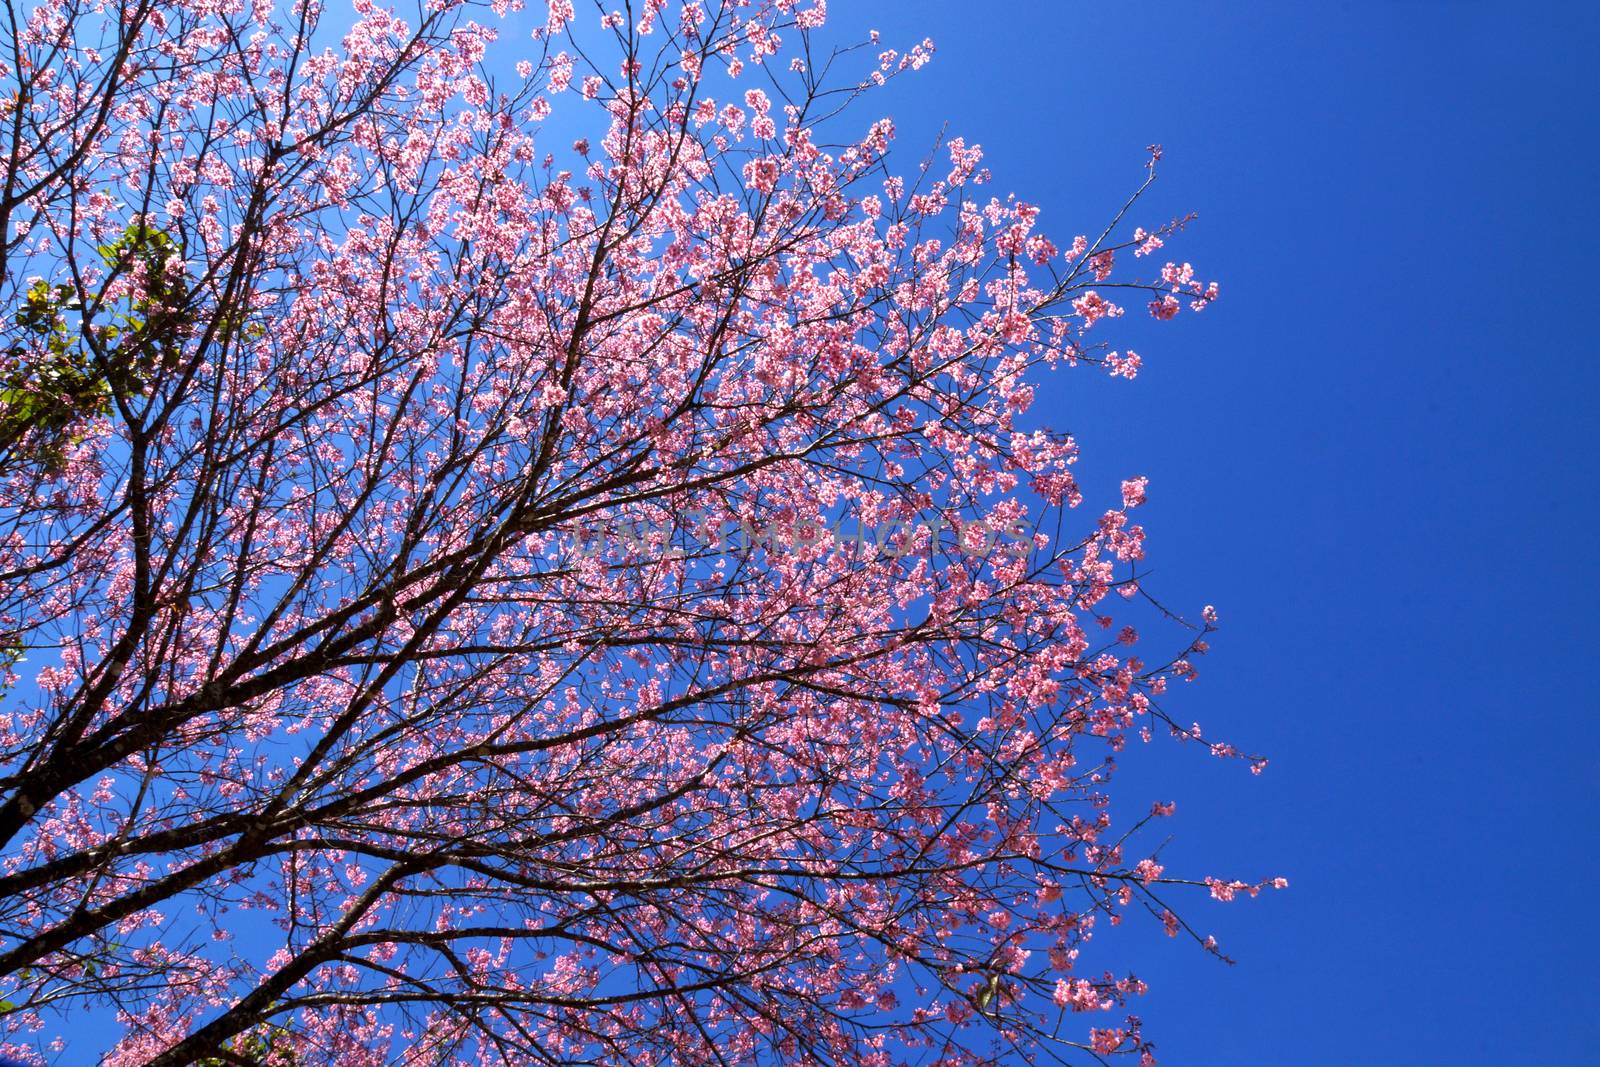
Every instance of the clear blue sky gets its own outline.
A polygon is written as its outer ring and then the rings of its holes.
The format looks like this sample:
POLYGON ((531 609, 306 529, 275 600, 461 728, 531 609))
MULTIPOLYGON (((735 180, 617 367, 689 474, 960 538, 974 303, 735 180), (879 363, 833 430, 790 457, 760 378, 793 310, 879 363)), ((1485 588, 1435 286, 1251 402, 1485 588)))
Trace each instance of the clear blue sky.
POLYGON ((941 125, 984 146, 998 187, 1043 205, 1046 233, 1095 232, 1140 176, 1145 144, 1165 144, 1162 178, 1140 218, 1155 223, 1192 209, 1201 217, 1168 251, 1221 281, 1223 298, 1202 315, 1136 334, 1146 365, 1137 383, 1111 383, 1091 369, 1057 375, 1042 393, 1043 415, 1083 443, 1082 481, 1104 501, 1124 475, 1149 475, 1152 588, 1179 607, 1216 603, 1224 621, 1199 680, 1171 710, 1273 761, 1263 777, 1173 744, 1129 753, 1118 795, 1179 802, 1165 859, 1174 873, 1289 877, 1291 890, 1228 906, 1197 902, 1185 914, 1240 961, 1231 969, 1152 929, 1116 930, 1105 959, 1130 965, 1154 987, 1140 1005, 1166 1067, 1582 1064, 1600 1047, 1596 885, 1600 883, 1600 712, 1591 647, 1600 603, 1594 429, 1600 359, 1590 322, 1600 250, 1600 91, 1596 84, 1600 15, 1592 4, 1385 3, 834 0, 834 32, 880 28, 888 45, 935 38, 935 64, 863 106, 893 112, 907 154, 930 141, 941 125))
POLYGON ((1044 206, 1044 230, 1069 235, 1098 225, 1136 179, 1144 145, 1161 141, 1168 153, 1147 220, 1195 209, 1201 220, 1169 250, 1222 281, 1223 299, 1203 315, 1139 337, 1147 366, 1136 384, 1108 390, 1085 371, 1056 377, 1044 399, 1051 420, 1081 438, 1086 487, 1140 471, 1150 476, 1153 586, 1182 606, 1216 602, 1225 622, 1200 679, 1174 710, 1274 760, 1261 779, 1188 748, 1130 753, 1124 787, 1178 800, 1170 863, 1220 874, 1289 876, 1290 892, 1192 913, 1241 962, 1230 969, 1177 942, 1128 930, 1117 952, 1154 985, 1142 1008, 1166 1064, 1573 1064, 1592 1061, 1600 1044, 1595 903, 1600 730, 1592 649, 1598 598, 1594 431, 1600 363, 1592 322, 1597 241, 1597 12, 1592 4, 922 2, 831 5, 837 30, 878 26, 893 45, 932 35, 939 58, 889 99, 907 151, 941 124, 984 145, 998 185, 1044 206))

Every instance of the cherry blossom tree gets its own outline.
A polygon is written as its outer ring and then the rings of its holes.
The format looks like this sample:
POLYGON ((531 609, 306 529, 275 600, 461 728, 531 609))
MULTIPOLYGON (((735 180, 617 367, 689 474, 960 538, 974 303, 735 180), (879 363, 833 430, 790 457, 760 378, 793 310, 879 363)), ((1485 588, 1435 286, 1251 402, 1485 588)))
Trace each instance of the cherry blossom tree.
POLYGON ((1264 884, 1167 875, 1138 830, 1171 806, 1113 826, 1107 792, 1116 752, 1154 731, 1240 755, 1167 717, 1169 681, 1191 677, 1216 618, 1155 609, 1138 587, 1144 479, 1129 479, 1115 508, 1079 521, 1074 440, 1027 421, 1037 376, 1063 363, 1134 378, 1140 357, 1102 340, 1125 308, 1166 320, 1217 295, 1187 264, 1156 265, 1181 224, 1133 228, 1137 197, 1096 236, 1051 243, 1032 204, 989 192, 979 150, 958 138, 898 169, 891 121, 861 116, 876 88, 925 64, 933 46, 828 45, 821 0, 616 0, 622 10, 433 0, 407 13, 356 0, 353 14, 257 0, 8 0, 0 50, 0 310, 0 664, 0 1016, 11 1057, 47 1063, 72 1020, 115 1017, 104 1064, 969 1063, 1150 1053, 1128 1003, 1143 983, 1079 955, 1097 929, 1144 912, 1201 943, 1167 898, 1189 891, 1226 899, 1264 884), (1165 622, 1164 654, 1141 660, 1133 618, 1165 622))

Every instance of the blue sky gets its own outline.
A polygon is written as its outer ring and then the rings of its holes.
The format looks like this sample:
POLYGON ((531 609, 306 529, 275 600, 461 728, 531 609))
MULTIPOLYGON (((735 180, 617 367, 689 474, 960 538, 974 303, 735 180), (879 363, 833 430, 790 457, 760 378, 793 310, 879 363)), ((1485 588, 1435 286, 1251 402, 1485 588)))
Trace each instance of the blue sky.
POLYGON ((1146 361, 1137 383, 1113 382, 1089 368, 1055 375, 1041 391, 1039 416, 1079 437, 1084 488, 1103 507, 1126 475, 1149 475, 1150 588, 1177 607, 1217 604, 1223 624, 1199 679, 1170 710, 1272 761, 1263 777, 1174 744, 1130 751, 1116 792, 1132 804, 1177 800, 1164 859, 1173 873, 1290 878, 1291 890, 1225 906, 1196 901, 1184 914, 1240 962, 1231 969, 1144 923, 1110 933, 1103 962, 1132 967, 1153 986, 1139 1007, 1167 1066, 1587 1063, 1600 1040, 1595 959, 1600 722, 1587 637, 1600 597, 1593 431, 1600 358, 1587 317, 1600 228, 1591 198, 1600 187, 1600 101, 1592 71, 1600 11, 1582 4, 1388 3, 834 1, 833 32, 852 37, 874 26, 896 47, 933 36, 937 61, 862 106, 895 115, 901 152, 914 156, 942 127, 983 145, 997 186, 1041 205, 1051 235, 1095 234, 1141 177, 1145 144, 1165 145, 1162 176, 1138 218, 1148 226, 1193 209, 1201 217, 1166 250, 1223 283, 1218 304, 1156 330, 1124 319, 1146 361))
POLYGON ((1165 1064, 1587 1063, 1600 1039, 1594 906, 1600 742, 1590 640, 1598 590, 1593 418, 1600 365, 1590 321, 1599 125, 1593 54, 1600 18, 1593 6, 1460 3, 922 3, 833 4, 837 29, 880 27, 889 45, 933 36, 937 61, 887 97, 908 152, 940 127, 983 144, 998 186, 1043 205, 1047 233, 1095 232, 1137 178, 1144 145, 1160 141, 1167 154, 1146 220, 1197 210, 1201 219, 1167 250, 1222 281, 1223 299, 1202 315, 1140 337, 1146 368, 1131 386, 1060 374, 1043 393, 1044 417, 1080 437, 1086 490, 1135 472, 1149 475, 1152 588, 1184 607, 1216 602, 1224 624, 1201 676, 1173 710, 1273 760, 1260 779, 1176 745, 1129 753, 1120 789, 1178 800, 1168 866, 1231 876, 1287 875, 1292 890, 1253 902, 1195 907, 1191 917, 1240 960, 1228 969, 1182 943, 1128 928, 1106 957, 1128 962, 1155 987, 1141 1006, 1165 1064))

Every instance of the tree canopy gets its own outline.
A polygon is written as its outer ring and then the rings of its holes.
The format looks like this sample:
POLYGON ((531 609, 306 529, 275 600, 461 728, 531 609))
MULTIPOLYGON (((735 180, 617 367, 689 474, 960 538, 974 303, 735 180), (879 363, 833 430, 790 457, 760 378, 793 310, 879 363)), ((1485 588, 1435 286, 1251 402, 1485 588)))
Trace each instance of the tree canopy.
POLYGON ((991 192, 979 149, 958 138, 900 167, 890 120, 861 116, 877 87, 924 65, 933 46, 830 45, 820 1, 652 0, 616 11, 434 0, 406 14, 360 0, 347 26, 317 4, 44 0, 0 30, 0 308, 0 637, 7 649, 0 733, 0 1016, 10 1056, 131 1064, 957 1064, 1151 1055, 1131 1002, 1144 983, 1085 950, 1095 931, 1140 913, 1216 952, 1167 898, 1193 891, 1223 899, 1270 884, 1166 873, 1144 828, 1167 804, 1113 823, 1108 788, 1127 741, 1164 733, 1261 765, 1170 717, 1163 702, 1206 650, 1216 614, 1162 609, 1141 587, 1143 478, 1129 477, 1114 507, 1081 519, 1075 441, 1031 414, 1037 377, 1055 367, 1135 378, 1141 358, 1109 339, 1126 307, 1165 321, 1218 295, 1186 262, 1155 265, 1183 222, 1137 227, 1138 195, 1105 227, 1054 244, 1029 202, 991 192), (70 1021, 115 1018, 110 1048, 86 1049, 70 1021))

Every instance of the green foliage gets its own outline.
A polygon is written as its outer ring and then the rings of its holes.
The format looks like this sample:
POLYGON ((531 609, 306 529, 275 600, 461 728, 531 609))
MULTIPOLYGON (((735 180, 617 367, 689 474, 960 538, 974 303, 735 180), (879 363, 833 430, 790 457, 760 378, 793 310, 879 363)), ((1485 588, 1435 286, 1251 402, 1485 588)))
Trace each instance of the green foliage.
MULTIPOLYGON (((117 240, 97 249, 112 278, 142 269, 142 289, 95 332, 101 359, 69 324, 69 312, 83 314, 84 305, 72 287, 38 280, 31 285, 14 317, 15 330, 4 370, 0 370, 0 452, 14 453, 26 438, 29 443, 27 458, 51 468, 58 465, 71 438, 72 425, 109 412, 114 389, 126 395, 145 391, 157 370, 174 366, 188 322, 180 310, 186 292, 184 280, 169 269, 179 250, 172 238, 162 231, 138 221, 128 226, 117 240)), ((101 301, 97 294, 88 306, 99 309, 101 301)))
POLYGON ((31 458, 49 467, 58 464, 69 438, 65 431, 81 419, 104 413, 110 405, 110 385, 95 364, 90 351, 75 343, 65 317, 75 295, 68 285, 50 285, 41 279, 31 285, 15 318, 17 334, 9 353, 9 366, 0 379, 0 448, 10 451, 31 435, 33 445, 31 458))
POLYGON ((183 281, 170 272, 169 265, 179 250, 168 234, 139 222, 129 226, 115 242, 99 247, 101 257, 111 272, 125 274, 141 266, 144 272, 143 296, 131 301, 129 309, 99 331, 101 342, 109 348, 116 345, 116 357, 110 361, 115 386, 130 392, 140 391, 157 368, 172 366, 186 325, 185 317, 173 307, 182 305, 186 291, 183 281))
POLYGON ((226 1046, 229 1057, 206 1057, 197 1061, 196 1067, 234 1067, 242 1061, 258 1067, 299 1067, 299 1062, 287 1038, 287 1030, 268 1024, 262 1024, 233 1038, 226 1046))
POLYGON ((125 273, 137 265, 144 266, 147 275, 146 297, 134 302, 134 310, 142 312, 182 294, 182 284, 168 275, 168 264, 178 252, 178 247, 164 231, 137 222, 128 226, 117 240, 98 249, 106 266, 113 271, 125 273))

